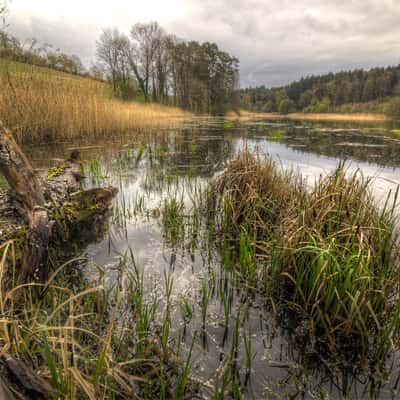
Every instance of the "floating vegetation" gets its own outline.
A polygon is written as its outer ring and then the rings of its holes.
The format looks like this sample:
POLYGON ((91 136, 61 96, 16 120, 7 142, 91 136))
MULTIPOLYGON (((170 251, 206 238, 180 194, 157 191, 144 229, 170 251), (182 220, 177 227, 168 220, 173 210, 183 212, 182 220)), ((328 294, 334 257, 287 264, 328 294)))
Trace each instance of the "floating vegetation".
POLYGON ((283 131, 279 129, 274 129, 269 132, 269 137, 268 135, 269 140, 274 141, 280 142, 283 138, 283 131))
POLYGON ((223 128, 226 129, 232 129, 234 126, 234 122, 229 120, 227 120, 223 122, 223 128))

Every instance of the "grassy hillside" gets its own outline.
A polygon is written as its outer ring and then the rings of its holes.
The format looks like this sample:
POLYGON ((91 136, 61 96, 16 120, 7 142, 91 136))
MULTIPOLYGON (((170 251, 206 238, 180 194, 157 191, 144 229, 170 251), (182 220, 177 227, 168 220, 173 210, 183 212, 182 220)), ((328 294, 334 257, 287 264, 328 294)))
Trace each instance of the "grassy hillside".
POLYGON ((181 109, 153 104, 145 104, 134 102, 126 102, 114 99, 111 95, 111 87, 106 83, 41 67, 0 59, 0 119, 8 126, 12 128, 20 141, 51 140, 81 136, 125 133, 130 131, 143 132, 156 129, 167 124, 171 124, 171 118, 187 116, 181 109))

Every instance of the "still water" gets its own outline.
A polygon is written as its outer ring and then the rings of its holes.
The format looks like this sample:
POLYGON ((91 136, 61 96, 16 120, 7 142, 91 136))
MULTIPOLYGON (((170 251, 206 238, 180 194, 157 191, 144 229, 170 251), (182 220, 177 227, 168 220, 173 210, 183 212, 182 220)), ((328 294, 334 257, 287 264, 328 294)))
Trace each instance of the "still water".
MULTIPOLYGON (((115 281, 120 257, 131 249, 137 265, 143 272, 148 296, 158 300, 162 309, 164 290, 164 278, 167 271, 173 280, 172 341, 171 346, 179 346, 183 354, 187 353, 194 339, 191 377, 200 382, 203 398, 210 398, 227 354, 231 351, 236 326, 239 333, 239 352, 238 356, 239 378, 244 398, 253 399, 346 399, 391 399, 400 398, 397 380, 400 374, 400 361, 395 353, 388 361, 388 370, 378 375, 321 362, 303 364, 304 355, 291 334, 284 317, 275 314, 271 300, 260 296, 239 284, 223 271, 217 249, 205 244, 202 236, 186 234, 173 244, 167 238, 162 221, 163 204, 170 199, 179 199, 188 222, 201 189, 224 169, 227 163, 237 152, 246 147, 261 157, 271 156, 283 167, 300 172, 310 185, 321 176, 331 172, 341 160, 345 160, 349 172, 359 168, 366 177, 371 178, 371 188, 379 203, 400 184, 400 132, 395 124, 366 124, 321 122, 271 121, 266 120, 233 122, 209 118, 186 121, 180 128, 169 129, 140 139, 134 136, 100 141, 64 143, 55 147, 45 145, 27 150, 36 167, 45 168, 43 160, 64 158, 72 148, 79 147, 85 162, 87 186, 113 185, 119 188, 119 194, 115 200, 108 232, 104 238, 85 249, 84 254, 105 269, 108 283, 115 281), (202 305, 204 294, 205 284, 209 298, 205 321, 205 335, 194 335, 203 329, 202 305), (229 294, 229 308, 221 298, 221 292, 229 294), (183 317, 183 304, 189 307, 192 315, 183 317)), ((88 280, 96 274, 90 263, 85 271, 88 280)))

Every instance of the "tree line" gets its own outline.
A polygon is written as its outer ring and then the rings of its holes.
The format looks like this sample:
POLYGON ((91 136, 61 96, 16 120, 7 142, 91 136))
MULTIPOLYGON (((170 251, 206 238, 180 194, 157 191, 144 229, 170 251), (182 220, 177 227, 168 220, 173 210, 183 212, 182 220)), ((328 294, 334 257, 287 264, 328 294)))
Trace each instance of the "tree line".
POLYGON ((78 56, 66 54, 55 48, 50 44, 41 44, 35 39, 29 39, 22 42, 17 38, 4 30, 0 30, 0 58, 7 59, 15 61, 53 69, 73 74, 84 75, 89 75, 78 56))
POLYGON ((263 86, 244 89, 240 91, 241 102, 244 107, 254 111, 287 113, 294 112, 329 112, 343 109, 346 104, 358 103, 362 104, 386 102, 385 111, 390 114, 400 114, 400 65, 383 68, 375 68, 368 70, 360 69, 304 78, 282 87, 272 88, 267 88, 263 86))
POLYGON ((104 73, 106 77, 112 84, 114 92, 123 97, 130 97, 134 93, 138 91, 145 101, 151 101, 178 106, 196 113, 221 114, 238 108, 239 60, 226 52, 220 50, 216 44, 208 42, 186 41, 166 32, 155 22, 145 23, 138 23, 132 26, 129 35, 122 33, 117 29, 105 29, 97 42, 98 73, 104 73))

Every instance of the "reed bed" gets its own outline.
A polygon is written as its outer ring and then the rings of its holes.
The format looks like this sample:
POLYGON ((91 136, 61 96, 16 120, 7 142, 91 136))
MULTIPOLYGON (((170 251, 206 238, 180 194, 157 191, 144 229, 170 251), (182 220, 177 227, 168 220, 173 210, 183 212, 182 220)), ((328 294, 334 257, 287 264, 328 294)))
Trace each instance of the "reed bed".
POLYGON ((110 86, 105 83, 44 68, 0 60, 0 119, 13 130, 19 141, 29 142, 45 140, 62 140, 83 137, 154 131, 167 126, 173 126, 180 118, 191 115, 179 109, 156 104, 146 104, 130 101, 121 101, 112 97, 110 86))
POLYGON ((264 266, 263 280, 270 280, 273 284, 273 295, 296 311, 301 318, 307 320, 311 337, 327 342, 331 349, 337 350, 340 343, 356 343, 366 350, 373 344, 379 354, 399 338, 399 313, 400 261, 399 242, 396 236, 396 221, 395 210, 398 193, 390 194, 383 208, 376 203, 370 191, 370 181, 364 178, 361 172, 347 173, 344 165, 340 164, 332 174, 319 179, 310 189, 297 173, 283 171, 270 159, 263 160, 243 150, 228 166, 223 175, 214 182, 210 191, 211 203, 223 243, 233 242, 237 251, 242 274, 248 279, 259 279, 260 275, 243 268, 242 257, 256 248, 254 257, 260 269, 264 266))

